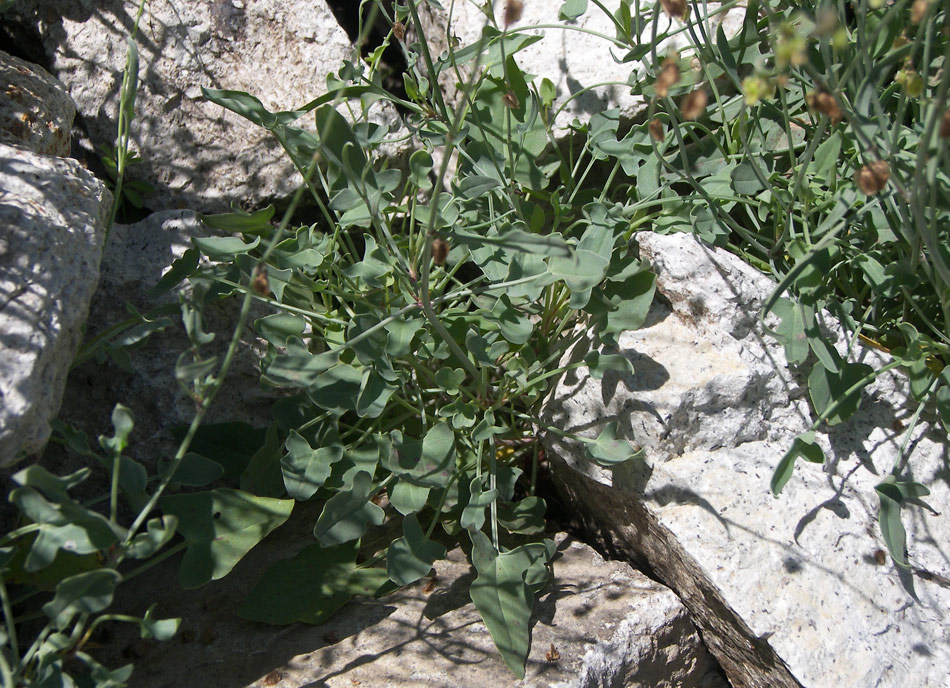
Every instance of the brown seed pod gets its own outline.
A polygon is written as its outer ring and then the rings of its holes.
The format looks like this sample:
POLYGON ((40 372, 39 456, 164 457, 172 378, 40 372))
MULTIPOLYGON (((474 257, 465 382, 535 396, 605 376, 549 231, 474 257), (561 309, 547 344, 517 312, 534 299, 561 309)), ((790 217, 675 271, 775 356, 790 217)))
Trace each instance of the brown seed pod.
POLYGON ((396 39, 400 41, 404 40, 405 36, 405 26, 402 22, 396 21, 393 25, 393 33, 396 39))
POLYGON ((708 97, 704 88, 700 87, 699 89, 692 91, 682 98, 680 105, 680 110, 684 119, 689 120, 696 120, 702 115, 706 108, 708 100, 708 97))
POLYGON ((560 652, 556 648, 552 642, 550 648, 545 654, 545 658, 547 662, 552 663, 557 663, 561 657, 560 652))
POLYGON ((517 109, 521 106, 518 97, 512 90, 508 90, 504 95, 502 99, 506 107, 513 110, 517 109))
POLYGON ((806 103, 810 109, 815 110, 829 117, 833 124, 838 124, 843 118, 842 112, 835 97, 829 91, 821 91, 808 93, 806 96, 806 103))
POLYGON ((672 57, 667 57, 661 65, 661 69, 656 81, 655 86, 656 94, 660 97, 667 97, 669 88, 679 82, 680 78, 680 72, 677 59, 672 57))
POLYGON ((946 139, 950 138, 950 110, 945 110, 942 117, 939 130, 939 137, 946 139))
POLYGON ((660 0, 661 5, 666 14, 672 18, 678 19, 682 19, 684 18, 688 8, 686 0, 660 0))
POLYGON ((259 264, 256 269, 252 281, 252 287, 255 292, 263 296, 267 296, 270 292, 266 267, 264 264, 259 264))
POLYGON ((505 5, 504 16, 504 25, 506 27, 520 20, 523 12, 523 4, 522 0, 508 0, 505 5))
POLYGON ((921 23, 926 14, 930 4, 929 0, 915 0, 911 9, 911 22, 916 25, 921 23))
POLYGON ((432 243, 432 254, 435 265, 440 266, 444 265, 449 252, 449 243, 440 237, 436 237, 432 243))
POLYGON ((653 139, 658 142, 662 142, 665 137, 665 133, 663 124, 659 119, 655 118, 650 121, 648 126, 649 132, 653 139))
POLYGON ((888 181, 890 170, 887 162, 882 160, 878 160, 861 167, 855 175, 855 183, 863 193, 869 196, 875 195, 881 191, 888 181))

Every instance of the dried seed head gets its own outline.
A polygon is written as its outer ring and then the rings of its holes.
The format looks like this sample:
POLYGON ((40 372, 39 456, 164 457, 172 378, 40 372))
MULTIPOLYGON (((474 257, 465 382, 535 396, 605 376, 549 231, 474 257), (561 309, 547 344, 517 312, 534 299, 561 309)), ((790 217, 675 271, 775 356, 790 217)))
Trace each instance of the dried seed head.
POLYGON ((930 3, 929 0, 915 0, 911 9, 911 22, 916 25, 921 23, 925 16, 929 8, 930 3))
POLYGON ((263 296, 268 296, 270 291, 266 266, 262 263, 256 267, 252 282, 252 289, 257 293, 263 296))
POLYGON ((837 125, 843 118, 842 112, 835 97, 828 91, 809 92, 806 96, 806 103, 810 109, 815 110, 829 117, 832 123, 837 125))
POLYGON ((942 117, 939 130, 939 136, 945 139, 950 139, 950 110, 945 110, 942 117))
POLYGON ((504 95, 502 99, 506 107, 513 110, 520 108, 520 103, 518 97, 512 90, 508 90, 504 95))
POLYGON ((665 137, 665 133, 663 124, 659 119, 653 118, 648 125, 649 133, 653 139, 658 142, 662 142, 665 137))
POLYGON ((402 41, 405 37, 405 26, 402 22, 396 21, 393 25, 393 33, 397 40, 402 41))
POLYGON ((706 108, 708 98, 704 87, 700 87, 684 96, 680 103, 680 110, 684 119, 689 120, 696 120, 702 115, 706 108))
POLYGON ((440 237, 436 237, 432 243, 432 253, 434 264, 438 266, 444 265, 449 252, 449 243, 440 237))
POLYGON ((672 56, 666 58, 662 64, 661 69, 656 81, 655 86, 656 94, 660 97, 667 97, 669 88, 679 82, 680 78, 680 72, 677 58, 672 56))
POLYGON ((504 16, 504 24, 506 28, 510 25, 519 21, 521 18, 523 10, 523 4, 522 0, 508 0, 505 5, 504 16))
POLYGON ((865 165, 860 168, 855 176, 855 183, 863 193, 869 196, 875 195, 883 189, 889 177, 889 167, 887 161, 879 160, 865 165))
POLYGON ((667 15, 675 19, 684 19, 688 8, 687 0, 660 0, 660 4, 667 15))

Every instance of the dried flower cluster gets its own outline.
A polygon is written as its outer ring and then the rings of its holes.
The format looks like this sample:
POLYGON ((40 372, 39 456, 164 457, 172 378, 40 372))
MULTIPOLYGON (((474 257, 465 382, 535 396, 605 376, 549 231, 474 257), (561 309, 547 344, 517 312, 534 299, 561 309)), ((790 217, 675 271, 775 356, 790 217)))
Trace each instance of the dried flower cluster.
POLYGON ((842 121, 843 115, 841 109, 835 97, 828 91, 823 90, 806 94, 806 102, 809 108, 827 116, 833 124, 837 124, 842 121))
POLYGON ((655 84, 655 88, 657 96, 664 97, 668 96, 669 88, 680 81, 680 70, 678 64, 678 56, 668 56, 663 62, 655 84))
POLYGON ((506 28, 510 25, 520 20, 523 12, 523 4, 522 0, 508 0, 505 5, 504 16, 504 25, 506 28))
POLYGON ((865 194, 869 196, 875 195, 881 191, 888 181, 890 172, 888 163, 882 160, 878 160, 862 166, 855 175, 855 182, 859 189, 865 194))

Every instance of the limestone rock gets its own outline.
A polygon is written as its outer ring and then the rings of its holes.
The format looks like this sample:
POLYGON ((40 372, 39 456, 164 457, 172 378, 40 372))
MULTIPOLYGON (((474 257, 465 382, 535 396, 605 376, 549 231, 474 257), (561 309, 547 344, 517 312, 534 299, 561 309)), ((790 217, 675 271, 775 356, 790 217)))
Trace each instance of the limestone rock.
POLYGON ((112 199, 105 187, 74 160, 35 154, 21 147, 0 144, 0 466, 10 465, 43 447, 50 434, 49 422, 60 408, 67 373, 78 345, 90 301, 96 287, 105 228, 112 199))
MULTIPOLYGON (((175 364, 179 354, 190 346, 181 321, 178 292, 188 293, 187 282, 168 292, 158 294, 152 290, 172 264, 192 247, 191 238, 209 234, 194 211, 163 211, 132 225, 115 224, 103 254, 99 289, 91 303, 87 328, 88 338, 94 338, 129 317, 128 305, 152 320, 168 318, 166 329, 151 334, 141 345, 127 350, 128 362, 124 369, 113 360, 90 360, 77 367, 69 376, 67 399, 60 417, 93 437, 110 430, 110 413, 117 402, 131 408, 136 423, 130 441, 130 452, 149 462, 175 450, 170 428, 191 422, 195 410, 194 403, 175 380, 175 364)), ((230 374, 209 412, 208 421, 242 421, 265 427, 270 421, 269 407, 274 401, 259 388, 259 362, 267 347, 250 334, 240 343, 230 374)), ((239 299, 232 299, 206 308, 204 330, 215 334, 215 339, 202 348, 202 356, 224 355, 240 308, 239 299)))
MULTIPOLYGON (((583 369, 560 385, 548 419, 560 427, 594 436, 603 420, 616 418, 628 439, 644 447, 645 460, 608 471, 590 462, 577 444, 555 438, 547 440, 556 476, 577 509, 614 538, 620 549, 646 558, 659 577, 679 593, 704 633, 704 638, 735 686, 944 686, 950 650, 950 631, 942 620, 950 601, 950 538, 942 517, 914 507, 903 510, 912 570, 904 571, 882 556, 885 549, 877 523, 878 501, 873 488, 894 466, 903 440, 900 420, 914 413, 903 405, 907 379, 897 374, 884 376, 865 390, 861 410, 847 422, 817 433, 827 461, 823 466, 801 461, 781 496, 773 498, 768 488, 772 472, 794 437, 812 424, 802 385, 787 367, 782 348, 761 331, 754 315, 775 284, 728 253, 704 246, 691 235, 637 235, 642 255, 652 259, 663 299, 658 300, 644 329, 621 336, 621 351, 631 359, 636 374, 592 380, 583 369)), ((926 501, 943 514, 950 505, 950 491, 945 480, 946 433, 923 422, 910 439, 912 476, 933 490, 926 501)), ((878 369, 884 360, 876 351, 858 350, 858 358, 878 369)))
MULTIPOLYGON (((270 132, 202 98, 200 87, 241 90, 258 97, 270 111, 292 110, 326 92, 326 75, 340 70, 343 59, 353 59, 353 47, 324 2, 285 2, 281 0, 190 0, 182 3, 148 2, 136 37, 140 58, 140 83, 132 128, 133 148, 144 160, 133 172, 155 187, 155 193, 145 200, 150 207, 164 209, 189 207, 201 210, 227 209, 230 202, 252 205, 291 193, 302 180, 270 132)), ((110 146, 115 143, 119 94, 128 46, 126 40, 133 25, 139 3, 131 0, 107 0, 95 3, 71 0, 53 5, 35 0, 18 1, 16 11, 36 24, 57 77, 67 85, 95 144, 110 146)), ((303 116, 298 122, 313 129, 312 117, 303 116)), ((391 111, 384 116, 392 123, 397 117, 391 111)))
POLYGON ((510 674, 469 598, 468 589, 475 575, 459 548, 450 552, 447 559, 435 563, 436 579, 429 578, 382 598, 353 600, 322 626, 298 624, 281 629, 247 622, 232 614, 246 586, 254 584, 263 566, 290 543, 301 545, 285 528, 300 529, 305 538, 313 523, 306 520, 290 523, 261 544, 226 578, 198 591, 180 591, 174 571, 158 571, 153 575, 169 582, 166 600, 153 595, 146 604, 159 601, 161 613, 184 616, 182 631, 195 639, 192 643, 156 644, 137 661, 133 682, 142 688, 207 686, 210 681, 220 685, 349 688, 353 686, 452 688, 460 686, 504 686, 580 688, 621 685, 648 688, 728 688, 680 602, 670 591, 622 562, 603 560, 594 550, 561 533, 555 537, 559 553, 554 562, 554 578, 536 602, 526 679, 518 681, 510 674), (216 631, 205 638, 206 627, 216 631))
POLYGON ((36 153, 67 157, 70 150, 70 131, 75 113, 75 107, 64 86, 41 67, 0 51, 0 84, 4 84, 4 89, 0 96, 0 141, 26 147, 36 153))
MULTIPOLYGON (((594 114, 610 108, 619 108, 621 120, 629 122, 646 111, 648 104, 642 97, 630 95, 629 81, 643 65, 642 61, 620 62, 632 48, 612 41, 616 35, 615 20, 591 2, 584 14, 573 20, 558 19, 563 2, 537 2, 525 1, 520 18, 509 26, 509 31, 544 36, 541 40, 514 54, 514 59, 524 73, 536 76, 536 85, 545 77, 553 82, 557 94, 552 108, 557 111, 563 106, 554 123, 555 134, 560 135, 575 118, 585 123, 594 114)), ((488 20, 482 9, 485 3, 471 0, 452 3, 452 15, 427 5, 421 8, 426 35, 436 55, 448 48, 450 36, 457 37, 459 48, 477 43, 488 20)), ((737 34, 744 17, 744 7, 734 7, 725 12, 713 14, 718 5, 710 3, 709 27, 714 32, 721 22, 728 36, 737 34)), ((685 49, 689 44, 686 33, 680 32, 658 46, 661 57, 669 49, 685 49)), ((453 102, 459 96, 455 73, 440 74, 440 84, 453 102)), ((493 27, 503 28, 506 2, 495 2, 493 27)), ((660 12, 658 31, 675 31, 679 25, 660 12)), ((641 37, 648 45, 652 35, 652 22, 648 23, 641 37)), ((602 3, 612 13, 617 12, 620 1, 602 3)))

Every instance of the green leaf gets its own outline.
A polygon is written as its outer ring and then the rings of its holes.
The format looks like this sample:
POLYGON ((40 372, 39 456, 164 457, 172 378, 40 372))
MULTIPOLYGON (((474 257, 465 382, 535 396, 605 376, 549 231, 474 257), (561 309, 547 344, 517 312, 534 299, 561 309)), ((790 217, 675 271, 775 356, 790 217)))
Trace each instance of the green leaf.
POLYGON ((427 151, 421 149, 416 151, 409 157, 410 182, 420 190, 425 191, 432 187, 432 183, 429 177, 433 167, 433 160, 431 156, 427 151))
POLYGON ((425 506, 429 495, 430 489, 429 487, 415 485, 407 481, 399 480, 389 491, 390 502, 393 506, 400 514, 407 515, 421 511, 425 506))
POLYGON ((272 625, 286 625, 297 622, 318 625, 327 621, 333 614, 356 594, 375 594, 379 586, 367 586, 366 571, 355 568, 359 542, 353 541, 328 548, 315 543, 304 548, 294 557, 276 562, 266 571, 237 612, 242 618, 272 625))
POLYGON ((140 637, 144 639, 154 639, 160 641, 165 641, 171 639, 177 631, 180 623, 180 619, 157 619, 153 618, 154 609, 157 605, 157 602, 149 607, 140 622, 140 637))
POLYGON ((446 394, 453 396, 457 395, 465 379, 465 374, 463 370, 458 368, 441 368, 435 372, 436 382, 446 394))
POLYGON ((317 385, 321 375, 338 363, 339 359, 339 351, 333 351, 317 354, 312 353, 298 340, 289 340, 287 344, 287 353, 275 356, 267 366, 263 378, 266 382, 278 386, 283 386, 307 388, 317 385))
POLYGON ((212 237, 206 238, 196 237, 192 237, 192 241, 201 252, 214 260, 226 260, 231 259, 236 255, 247 253, 257 247, 260 242, 260 238, 256 237, 251 243, 245 243, 240 237, 212 237))
POLYGON ((533 331, 533 325, 530 319, 523 313, 513 306, 507 295, 503 295, 496 300, 488 319, 497 325, 505 339, 514 344, 519 346, 528 342, 533 331))
POLYGON ((806 335, 803 311, 803 306, 781 296, 776 302, 772 310, 781 320, 781 324, 776 328, 774 335, 783 345, 788 362, 799 364, 804 362, 807 358, 809 350, 808 340, 806 335))
POLYGON ((873 370, 869 365, 845 363, 839 372, 833 373, 820 364, 814 365, 808 379, 809 394, 816 412, 823 418, 835 403, 839 405, 825 419, 829 425, 836 425, 846 420, 857 411, 860 405, 863 387, 870 381, 873 370), (848 390, 861 382, 861 386, 847 394, 848 390))
POLYGON ((616 336, 625 331, 639 329, 645 321, 654 298, 656 286, 656 275, 648 270, 642 269, 621 281, 608 280, 600 290, 594 290, 585 310, 593 315, 592 324, 603 342, 611 346, 617 346, 616 336))
POLYGON ((398 388, 394 385, 389 383, 373 369, 368 368, 364 370, 356 406, 356 411, 359 416, 369 418, 378 418, 386 408, 389 399, 398 388))
POLYGON ((501 183, 496 179, 492 177, 476 175, 470 175, 461 180, 457 186, 456 190, 459 196, 467 200, 473 200, 480 197, 501 186, 501 183))
POLYGON ((456 228, 450 233, 454 243, 472 247, 493 247, 512 252, 521 252, 559 257, 570 259, 572 253, 570 248, 561 235, 554 233, 545 235, 530 233, 520 229, 512 229, 496 236, 486 236, 465 232, 456 228))
POLYGON ((822 449, 814 441, 814 432, 809 431, 798 435, 793 441, 791 446, 782 458, 773 473, 770 483, 770 488, 775 497, 781 492, 793 473, 795 462, 799 457, 811 462, 820 464, 824 462, 824 455, 822 449))
POLYGON ((322 487, 331 474, 332 466, 343 457, 343 446, 339 442, 313 449, 304 437, 292 429, 284 445, 288 453, 280 461, 284 484, 289 495, 297 500, 308 500, 322 487))
POLYGON ((55 624, 58 629, 64 629, 78 613, 94 614, 102 611, 112 604, 115 587, 122 578, 117 571, 110 569, 100 569, 74 575, 57 584, 54 599, 43 605, 43 611, 55 624))
POLYGON ((372 476, 363 470, 354 475, 352 486, 349 491, 336 494, 325 504, 314 528, 314 536, 323 545, 337 545, 361 538, 370 524, 378 526, 382 524, 385 516, 383 509, 370 501, 370 496, 373 490, 372 476))
POLYGON ((394 437, 397 447, 394 455, 384 460, 384 466, 400 478, 421 486, 441 488, 446 486, 451 478, 451 473, 455 466, 455 434, 446 422, 440 422, 429 430, 422 442, 411 438, 402 438, 401 434, 395 432, 394 437))
POLYGON ((269 497, 278 497, 283 496, 285 490, 281 470, 281 460, 282 456, 281 445, 278 435, 278 425, 272 422, 267 431, 264 444, 251 458, 247 467, 241 475, 240 486, 241 490, 260 496, 269 497))
POLYGON ((23 569, 29 573, 39 571, 52 563, 60 550, 72 554, 83 555, 106 550, 126 535, 123 529, 110 523, 104 516, 72 502, 57 504, 50 503, 32 487, 20 487, 10 492, 9 499, 30 521, 41 525, 39 532, 32 544, 23 569))
POLYGON ((937 410, 942 424, 947 432, 950 432, 950 367, 945 367, 941 374, 941 383, 935 394, 937 410))
MULTIPOLYGON (((262 428, 255 428, 244 422, 225 422, 227 423, 205 424, 200 426, 190 445, 191 451, 223 466, 225 479, 239 480, 255 452, 265 444, 266 430, 262 428)), ((186 426, 172 428, 173 437, 179 442, 183 439, 187 430, 186 426)))
POLYGON ((558 18, 561 20, 573 20, 582 15, 586 12, 588 3, 587 0, 566 0, 561 7, 559 11, 558 18))
POLYGON ((755 163, 749 161, 745 161, 736 166, 731 173, 732 186, 737 195, 744 196, 753 196, 766 189, 766 187, 762 182, 760 175, 767 177, 768 173, 757 166, 759 170, 758 174, 753 166, 755 163))
POLYGON ((359 369, 344 363, 339 363, 318 376, 315 382, 308 391, 308 395, 315 404, 337 415, 341 415, 347 411, 355 411, 358 406, 363 376, 359 369))
POLYGON ((174 261, 169 269, 156 284, 152 289, 152 293, 159 294, 166 292, 174 287, 187 277, 193 274, 198 266, 200 258, 200 252, 194 248, 189 248, 182 255, 182 256, 174 261))
POLYGON ((275 212, 275 208, 272 204, 264 208, 253 212, 236 211, 232 212, 212 215, 198 214, 200 220, 209 227, 227 233, 234 233, 253 234, 257 235, 270 233, 273 228, 271 221, 275 212))
POLYGON ((585 365, 589 368, 591 375, 594 379, 602 379, 604 374, 609 370, 614 370, 623 373, 634 374, 634 369, 632 364, 626 356, 622 354, 605 354, 595 350, 587 353, 584 358, 585 365))
POLYGON ((535 593, 547 580, 547 562, 555 551, 553 542, 533 543, 500 554, 483 532, 469 532, 473 543, 472 562, 479 574, 471 586, 470 595, 507 666, 520 679, 524 677, 526 660, 530 644, 530 620, 535 593))
MULTIPOLYGON (((224 476, 224 468, 220 463, 194 453, 190 452, 185 454, 171 478, 170 482, 191 487, 202 487, 224 476)), ((164 477, 172 465, 169 459, 159 461, 158 471, 160 476, 164 477)))
POLYGON ((459 523, 461 527, 474 532, 481 529, 485 521, 485 509, 498 497, 497 489, 482 490, 482 479, 477 477, 472 479, 469 488, 469 496, 468 501, 461 514, 459 523))
POLYGON ((600 465, 609 467, 640 456, 640 452, 634 450, 626 440, 617 440, 616 435, 618 423, 616 420, 609 422, 603 429, 596 440, 582 439, 591 457, 600 465))
POLYGON ((47 498, 58 503, 68 502, 72 499, 67 495, 68 490, 82 482, 89 476, 91 469, 87 468, 82 468, 73 473, 66 476, 58 476, 51 473, 41 465, 32 465, 14 474, 12 478, 15 482, 23 486, 28 486, 38 490, 47 498))
POLYGON ((402 519, 404 536, 396 540, 390 545, 387 555, 387 570, 390 580, 401 586, 409 585, 429 574, 434 562, 445 557, 446 548, 425 536, 415 515, 411 514, 402 519))
POLYGON ((535 496, 529 496, 515 504, 508 502, 502 502, 499 507, 498 522, 511 533, 528 534, 534 534, 543 532, 545 528, 546 503, 542 498, 535 496))
POLYGON ((177 527, 177 518, 169 514, 161 517, 149 519, 146 525, 146 532, 137 534, 125 549, 127 555, 135 559, 146 559, 152 556, 168 543, 175 534, 177 527))
POLYGON ((184 589, 195 588, 227 575, 238 561, 270 532, 285 522, 293 509, 294 501, 254 496, 238 490, 219 488, 213 491, 165 496, 160 501, 162 512, 178 517, 179 530, 188 545, 180 568, 180 582, 184 589))

